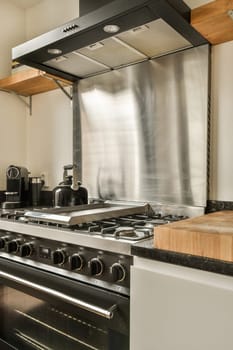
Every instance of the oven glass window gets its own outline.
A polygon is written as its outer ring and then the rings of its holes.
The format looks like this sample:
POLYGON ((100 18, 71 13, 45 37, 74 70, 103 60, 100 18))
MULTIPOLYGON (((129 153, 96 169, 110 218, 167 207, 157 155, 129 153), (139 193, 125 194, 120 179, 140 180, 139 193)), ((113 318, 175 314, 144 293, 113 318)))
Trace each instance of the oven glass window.
POLYGON ((62 305, 58 307, 44 301, 40 299, 9 287, 4 286, 1 288, 0 319, 0 337, 9 344, 20 350, 34 349, 41 350, 85 350, 90 349, 97 350, 116 349, 128 349, 127 340, 122 338, 122 336, 102 325, 95 322, 89 316, 89 320, 79 314, 74 307, 73 312, 67 311, 66 306, 62 305))

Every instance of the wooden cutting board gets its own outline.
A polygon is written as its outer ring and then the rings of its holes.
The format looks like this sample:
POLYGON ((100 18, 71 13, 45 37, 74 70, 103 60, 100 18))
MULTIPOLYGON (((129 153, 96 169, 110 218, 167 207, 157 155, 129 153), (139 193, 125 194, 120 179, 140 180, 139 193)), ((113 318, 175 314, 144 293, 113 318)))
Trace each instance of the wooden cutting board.
POLYGON ((219 212, 213 213, 193 218, 156 227, 155 229, 154 242, 154 247, 167 250, 201 256, 233 262, 233 211, 221 211, 219 212))

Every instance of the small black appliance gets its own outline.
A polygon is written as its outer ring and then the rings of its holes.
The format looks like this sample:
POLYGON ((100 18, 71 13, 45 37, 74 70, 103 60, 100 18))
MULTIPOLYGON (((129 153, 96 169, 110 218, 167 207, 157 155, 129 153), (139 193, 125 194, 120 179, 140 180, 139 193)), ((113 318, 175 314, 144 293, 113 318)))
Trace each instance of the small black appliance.
POLYGON ((22 207, 26 205, 28 200, 29 180, 28 174, 29 174, 28 170, 24 167, 12 165, 11 165, 7 168, 6 173, 6 191, 5 193, 6 197, 6 201, 2 203, 2 208, 8 208, 6 209, 13 208, 17 208, 22 207))
POLYGON ((29 204, 35 207, 40 205, 41 195, 41 190, 44 184, 44 182, 41 177, 30 177, 29 180, 29 204))
POLYGON ((56 207, 60 207, 80 205, 87 204, 88 202, 88 193, 87 189, 81 186, 81 182, 78 180, 77 169, 77 165, 64 165, 63 180, 58 186, 53 189, 53 205, 56 207), (68 175, 68 170, 73 170, 73 175, 68 175))

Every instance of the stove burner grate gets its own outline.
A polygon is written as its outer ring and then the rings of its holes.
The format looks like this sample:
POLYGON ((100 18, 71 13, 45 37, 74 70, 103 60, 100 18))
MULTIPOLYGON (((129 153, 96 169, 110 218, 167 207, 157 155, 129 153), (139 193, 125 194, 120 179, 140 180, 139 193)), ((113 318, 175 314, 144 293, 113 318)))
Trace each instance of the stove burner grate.
MULTIPOLYGON (((46 222, 38 220, 30 220, 30 224, 58 228, 85 234, 96 235, 103 237, 109 237, 113 239, 119 240, 119 239, 135 241, 147 238, 153 236, 154 231, 154 227, 176 221, 187 219, 187 216, 170 214, 166 215, 162 215, 161 213, 156 213, 152 215, 140 214, 135 214, 102 220, 99 220, 91 222, 82 223, 71 226, 53 222, 46 222)), ((12 210, 2 211, 0 216, 5 219, 9 220, 20 221, 24 223, 29 223, 28 218, 24 216, 25 210, 21 210, 12 210)))

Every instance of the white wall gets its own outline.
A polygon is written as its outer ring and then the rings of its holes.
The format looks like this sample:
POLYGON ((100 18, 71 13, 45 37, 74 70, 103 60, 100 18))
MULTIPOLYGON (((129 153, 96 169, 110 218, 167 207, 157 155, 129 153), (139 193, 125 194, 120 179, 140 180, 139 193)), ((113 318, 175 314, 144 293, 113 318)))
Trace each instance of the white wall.
POLYGON ((24 31, 25 15, 24 10, 20 9, 8 2, 4 0, 0 0, 0 21, 1 25, 0 38, 0 50, 1 54, 0 65, 0 79, 10 75, 11 71, 11 48, 25 40, 25 29, 24 31))
POLYGON ((211 105, 212 124, 211 157, 211 174, 210 183, 211 185, 209 198, 214 200, 233 201, 233 160, 232 156, 233 152, 233 135, 232 133, 233 127, 233 47, 233 41, 212 47, 212 82, 211 105))
MULTIPOLYGON (((50 190, 56 186, 62 179, 63 165, 72 164, 72 105, 69 99, 59 89, 54 91, 33 96, 33 111, 32 116, 27 118, 27 163, 32 176, 39 176, 43 172, 48 173, 48 183, 49 187, 45 188, 50 190)), ((28 39, 54 28, 78 16, 79 3, 78 0, 43 0, 37 5, 26 10, 26 35, 28 39)))
POLYGON ((30 39, 45 32, 53 29, 74 18, 79 16, 79 0, 42 0, 40 3, 26 10, 26 38, 30 39))
POLYGON ((22 166, 26 165, 26 118, 25 107, 23 103, 14 96, 7 93, 0 92, 0 123, 1 127, 0 136, 0 190, 5 190, 6 186, 6 168, 12 164, 22 166))
MULTIPOLYGON (((28 110, 16 97, 6 93, 0 92, 0 118, 1 128, 0 147, 1 151, 0 162, 0 190, 5 189, 5 170, 8 165, 14 163, 27 166, 32 175, 38 175, 44 171, 48 173, 50 189, 54 187, 60 180, 62 176, 62 165, 72 162, 72 107, 68 98, 60 90, 56 90, 51 92, 33 96, 33 115, 29 116, 28 110)), ((212 47, 212 92, 211 96, 212 116, 211 165, 210 192, 209 199, 233 201, 233 188, 232 184, 233 172, 233 164, 231 157, 233 146, 233 139, 231 132, 233 125, 232 111, 233 107, 232 89, 233 75, 233 41, 212 47)), ((43 0, 37 5, 24 11, 5 0, 0 0, 0 20, 3 29, 0 33, 0 50, 1 54, 0 67, 0 78, 9 76, 11 67, 11 48, 27 39, 60 25, 73 18, 78 16, 78 0, 43 0)))
MULTIPOLYGON (((28 118, 27 131, 28 135, 27 142, 27 155, 28 165, 31 171, 35 175, 39 175, 40 170, 48 172, 50 189, 54 187, 60 180, 62 176, 62 165, 72 162, 72 111, 69 100, 59 91, 38 95, 33 98, 33 116, 28 118), (44 139, 42 149, 35 130, 43 130, 44 139), (51 132, 51 130, 56 130, 56 132, 51 132), (48 127, 44 128, 45 123, 48 127)), ((233 105, 232 93, 233 71, 233 42, 229 42, 213 47, 212 54, 212 97, 211 101, 212 107, 212 122, 213 126, 212 135, 214 135, 211 146, 211 186, 209 198, 217 200, 229 200, 233 201, 233 188, 232 184, 233 174, 233 163, 230 158, 231 150, 233 147, 233 139, 231 136, 231 132, 233 125, 233 119, 230 115, 233 105)), ((77 16, 78 16, 78 1, 74 0, 43 0, 42 2, 26 11, 26 34, 27 38, 31 38, 55 27, 77 16)))
POLYGON ((39 176, 44 172, 48 174, 48 183, 46 184, 50 187, 45 189, 51 189, 57 185, 62 179, 63 165, 72 164, 72 106, 70 101, 66 95, 65 96, 61 90, 56 90, 43 94, 33 96, 33 111, 32 116, 27 116, 27 164, 32 176, 39 176))
MULTIPOLYGON (((0 190, 4 190, 6 185, 5 180, 5 171, 8 165, 13 164, 26 166, 31 173, 31 176, 37 176, 44 172, 48 174, 50 189, 56 186, 62 179, 62 166, 66 164, 72 163, 72 106, 69 99, 59 89, 49 92, 33 96, 32 101, 33 112, 31 117, 28 110, 25 106, 17 97, 7 93, 0 92, 0 102, 1 106, 0 113, 1 132, 0 143, 1 154, 0 159, 0 190)), ((1 54, 0 67, 0 78, 3 78, 11 74, 11 48, 33 37, 56 27, 78 16, 79 0, 43 0, 38 4, 26 10, 21 9, 5 0, 0 0, 0 19, 2 28, 5 28, 0 33, 0 50, 1 54)))
MULTIPOLYGON (((0 92, 0 123, 1 127, 0 136, 0 190, 4 190, 6 185, 5 174, 6 169, 10 164, 25 165, 26 161, 26 107, 17 97, 5 92, 0 92)), ((0 65, 0 79, 9 76, 11 69, 11 48, 21 42, 25 39, 24 22, 25 22, 24 11, 12 5, 7 1, 0 1, 0 21, 1 25, 0 38, 0 50, 1 54, 0 65)))

